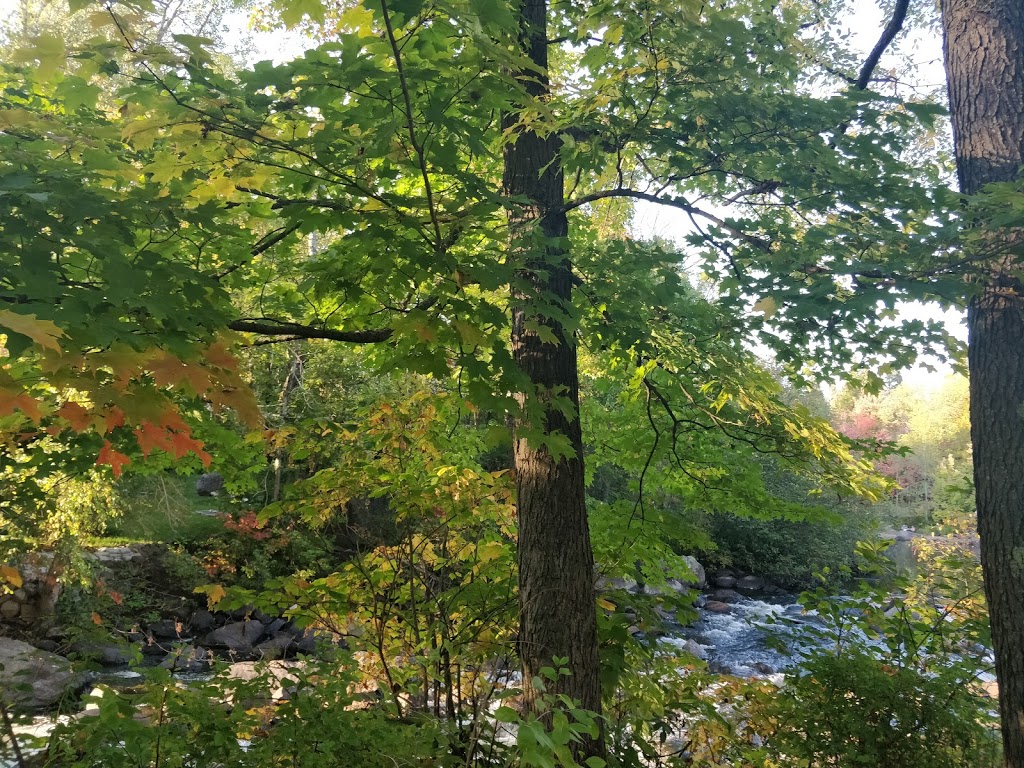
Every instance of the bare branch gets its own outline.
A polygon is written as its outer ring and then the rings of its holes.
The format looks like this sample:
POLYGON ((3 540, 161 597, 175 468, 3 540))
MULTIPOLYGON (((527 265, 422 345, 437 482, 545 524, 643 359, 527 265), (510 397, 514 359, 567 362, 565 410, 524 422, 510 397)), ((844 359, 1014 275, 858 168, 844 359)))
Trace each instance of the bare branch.
POLYGON ((665 197, 658 195, 620 187, 588 194, 566 203, 562 210, 567 212, 597 200, 620 197, 636 199, 676 208, 695 216, 701 217, 747 243, 766 253, 771 252, 771 245, 770 241, 742 231, 715 215, 694 206, 682 198, 674 197, 665 197))
POLYGON ((907 13, 909 5, 909 0, 896 0, 892 18, 884 29, 880 38, 870 53, 861 69, 854 86, 859 90, 865 90, 870 82, 873 73, 881 57, 893 40, 902 29, 907 13))

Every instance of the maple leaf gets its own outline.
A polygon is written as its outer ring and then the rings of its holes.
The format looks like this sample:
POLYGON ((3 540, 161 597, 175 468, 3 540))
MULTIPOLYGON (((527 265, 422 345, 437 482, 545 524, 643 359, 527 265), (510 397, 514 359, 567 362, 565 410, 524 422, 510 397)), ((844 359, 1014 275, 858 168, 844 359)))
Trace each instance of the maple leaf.
POLYGON ((64 331, 50 321, 37 319, 35 315, 24 315, 6 310, 0 310, 0 324, 20 335, 25 336, 45 348, 61 351, 57 339, 65 336, 64 331))
POLYGON ((79 432, 84 432, 92 425, 94 418, 93 412, 85 408, 77 402, 68 401, 57 412, 58 416, 68 421, 74 431, 79 432))
POLYGON ((96 466, 105 465, 109 465, 116 479, 121 476, 123 469, 123 465, 130 463, 130 458, 126 455, 115 450, 109 440, 104 442, 96 462, 96 466))
POLYGON ((126 417, 124 411, 117 406, 111 406, 104 415, 104 433, 108 433, 116 428, 124 425, 126 421, 126 417))
POLYGON ((39 401, 19 389, 0 387, 0 416, 12 415, 15 410, 19 410, 31 419, 38 422, 41 418, 40 405, 39 401))
POLYGON ((207 347, 203 354, 207 362, 216 367, 232 371, 237 371, 239 363, 237 359, 231 352, 226 342, 218 340, 207 347))
POLYGON ((187 363, 175 356, 165 351, 161 351, 151 358, 147 366, 157 385, 162 387, 167 386, 174 387, 186 382, 195 394, 201 395, 211 388, 211 376, 209 371, 194 363, 187 363))

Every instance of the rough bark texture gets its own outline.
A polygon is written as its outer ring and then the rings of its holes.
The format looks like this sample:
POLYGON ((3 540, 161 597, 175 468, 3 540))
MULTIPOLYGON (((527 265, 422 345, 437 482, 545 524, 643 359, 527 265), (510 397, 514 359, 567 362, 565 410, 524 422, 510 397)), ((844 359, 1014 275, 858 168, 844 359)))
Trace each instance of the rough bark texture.
MULTIPOLYGON (((514 291, 512 343, 515 360, 534 386, 536 397, 569 399, 571 416, 558 407, 546 407, 540 424, 516 421, 515 458, 519 535, 520 621, 520 648, 527 702, 535 696, 530 680, 557 657, 567 658, 572 675, 546 687, 550 691, 569 694, 589 710, 600 712, 593 558, 585 502, 583 453, 578 408, 578 375, 576 351, 571 333, 564 330, 550 307, 570 307, 573 276, 563 242, 569 229, 564 208, 563 174, 559 160, 560 141, 557 136, 541 136, 531 130, 520 130, 505 152, 504 190, 506 195, 530 200, 529 204, 514 204, 509 213, 511 256, 515 261, 521 285, 514 291), (576 455, 555 460, 545 447, 523 439, 524 430, 540 427, 545 434, 567 435, 576 455), (559 343, 543 342, 537 327, 547 327, 559 343)), ((547 73, 546 18, 546 0, 524 0, 520 8, 523 47, 540 72, 547 73)), ((518 74, 535 98, 543 99, 548 90, 547 76, 533 71, 518 74)), ((517 115, 509 113, 504 120, 506 129, 516 131, 517 115)), ((591 755, 600 752, 600 743, 591 743, 583 750, 591 755)))
MULTIPOLYGON (((982 288, 971 301, 968 310, 971 419, 976 497, 983 569, 995 652, 1006 767, 1024 768, 1024 287, 1020 279, 1024 240, 1019 232, 993 234, 993 246, 998 245, 1004 255, 996 259, 982 279, 982 288)), ((988 183, 1015 180, 1024 161, 1024 3, 1020 0, 942 0, 946 68, 960 186, 963 193, 972 194, 988 183)))

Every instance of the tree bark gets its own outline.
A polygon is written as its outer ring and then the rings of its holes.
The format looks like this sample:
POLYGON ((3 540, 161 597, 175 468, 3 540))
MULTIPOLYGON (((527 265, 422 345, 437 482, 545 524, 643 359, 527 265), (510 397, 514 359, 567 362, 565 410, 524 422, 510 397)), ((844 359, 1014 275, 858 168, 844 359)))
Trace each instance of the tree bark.
MULTIPOLYGON (((993 233, 991 245, 1007 255, 996 258, 982 277, 980 290, 971 298, 968 309, 971 430, 981 555, 996 660, 1005 766, 1024 768, 1024 286, 1020 280, 1022 232, 993 233)), ((960 191, 972 195, 988 183, 1017 180, 1024 160, 1024 4, 1019 0, 942 0, 945 59, 960 191)))
MULTIPOLYGON (((515 135, 504 152, 504 194, 522 201, 509 203, 510 254, 517 268, 517 285, 513 291, 512 349, 516 361, 534 389, 521 395, 521 402, 527 406, 516 420, 514 453, 517 491, 520 615, 519 649, 524 671, 524 688, 527 704, 532 704, 537 694, 531 681, 556 658, 567 658, 572 675, 544 685, 549 692, 568 694, 588 710, 600 712, 594 570, 586 507, 576 347, 571 331, 565 329, 557 316, 570 313, 573 277, 565 243, 569 227, 564 209, 563 173, 559 159, 560 138, 517 127, 518 115, 512 112, 504 117, 504 128, 515 135), (560 435, 568 438, 574 455, 556 457, 536 439, 526 440, 527 430, 547 436, 560 435), (527 401, 542 402, 543 415, 530 410, 527 401)), ((532 98, 543 100, 549 93, 547 66, 546 0, 522 0, 519 8, 521 45, 537 70, 515 73, 532 98)), ((601 754, 600 739, 583 745, 584 754, 601 754)))

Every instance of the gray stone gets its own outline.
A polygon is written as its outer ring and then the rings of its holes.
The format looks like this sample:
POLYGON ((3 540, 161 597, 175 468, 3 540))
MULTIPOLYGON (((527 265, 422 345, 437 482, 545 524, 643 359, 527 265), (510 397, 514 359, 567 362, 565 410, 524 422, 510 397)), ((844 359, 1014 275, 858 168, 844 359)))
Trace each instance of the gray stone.
POLYGON ((264 625, 260 622, 255 620, 248 620, 231 623, 210 632, 205 639, 205 644, 219 648, 223 648, 236 653, 251 653, 256 645, 263 637, 265 633, 264 625))
POLYGON ((290 634, 286 632, 278 632, 268 640, 262 642, 256 646, 256 650, 262 659, 272 660, 284 658, 289 652, 295 644, 295 638, 290 634))
POLYGON ((139 551, 131 547, 102 547, 93 551, 91 555, 94 559, 102 563, 125 562, 137 559, 142 556, 139 551))
POLYGON ((697 589, 704 589, 707 583, 707 579, 705 569, 697 559, 692 556, 685 556, 683 559, 693 575, 693 579, 685 579, 687 584, 697 589))
POLYGON ((708 655, 704 648, 691 639, 689 639, 683 644, 682 649, 685 652, 701 660, 707 661, 708 655))
POLYGON ((205 649, 185 644, 177 647, 169 653, 159 665, 162 668, 178 672, 198 673, 207 671, 210 665, 208 655, 205 649))
POLYGON ((300 653, 308 655, 314 653, 318 645, 333 645, 334 641, 334 636, 329 632, 322 629, 306 628, 301 634, 296 637, 296 650, 300 653))
POLYGON ((726 603, 737 602, 741 599, 741 595, 733 589, 718 589, 710 595, 709 600, 726 603))
POLYGON ((9 620, 17 617, 21 611, 21 605, 17 600, 9 598, 0 603, 0 618, 9 620))
POLYGON ((706 604, 704 610, 716 613, 720 613, 722 614, 731 612, 731 606, 726 603, 714 600, 709 600, 706 604))
POLYGON ((217 624, 216 617, 209 611, 201 608, 193 613, 189 622, 189 627, 192 632, 207 632, 213 629, 217 624))
POLYGON ((182 635, 181 631, 183 628, 181 622, 171 619, 167 619, 154 622, 148 625, 147 629, 156 639, 179 639, 182 635))
POLYGON ((7 703, 31 709, 46 709, 54 706, 67 696, 73 695, 85 685, 87 678, 84 674, 74 671, 71 663, 65 658, 33 647, 26 643, 9 638, 0 637, 0 693, 7 703))
POLYGON ((735 587, 737 580, 734 576, 719 576, 714 579, 714 584, 717 588, 726 589, 731 589, 735 587))
POLYGON ((208 497, 217 495, 224 489, 224 478, 219 472, 212 472, 201 475, 196 482, 196 493, 200 496, 208 497))
POLYGON ((764 580, 756 576, 744 576, 736 582, 735 588, 741 595, 750 596, 760 594, 764 591, 765 584, 764 580))
POLYGON ((132 660, 132 653, 128 647, 111 643, 100 643, 78 642, 72 645, 72 651, 81 657, 95 662, 103 666, 117 667, 126 665, 132 660))
POLYGON ((268 624, 266 630, 269 635, 273 635, 285 629, 288 623, 287 619, 281 618, 277 618, 268 624))

